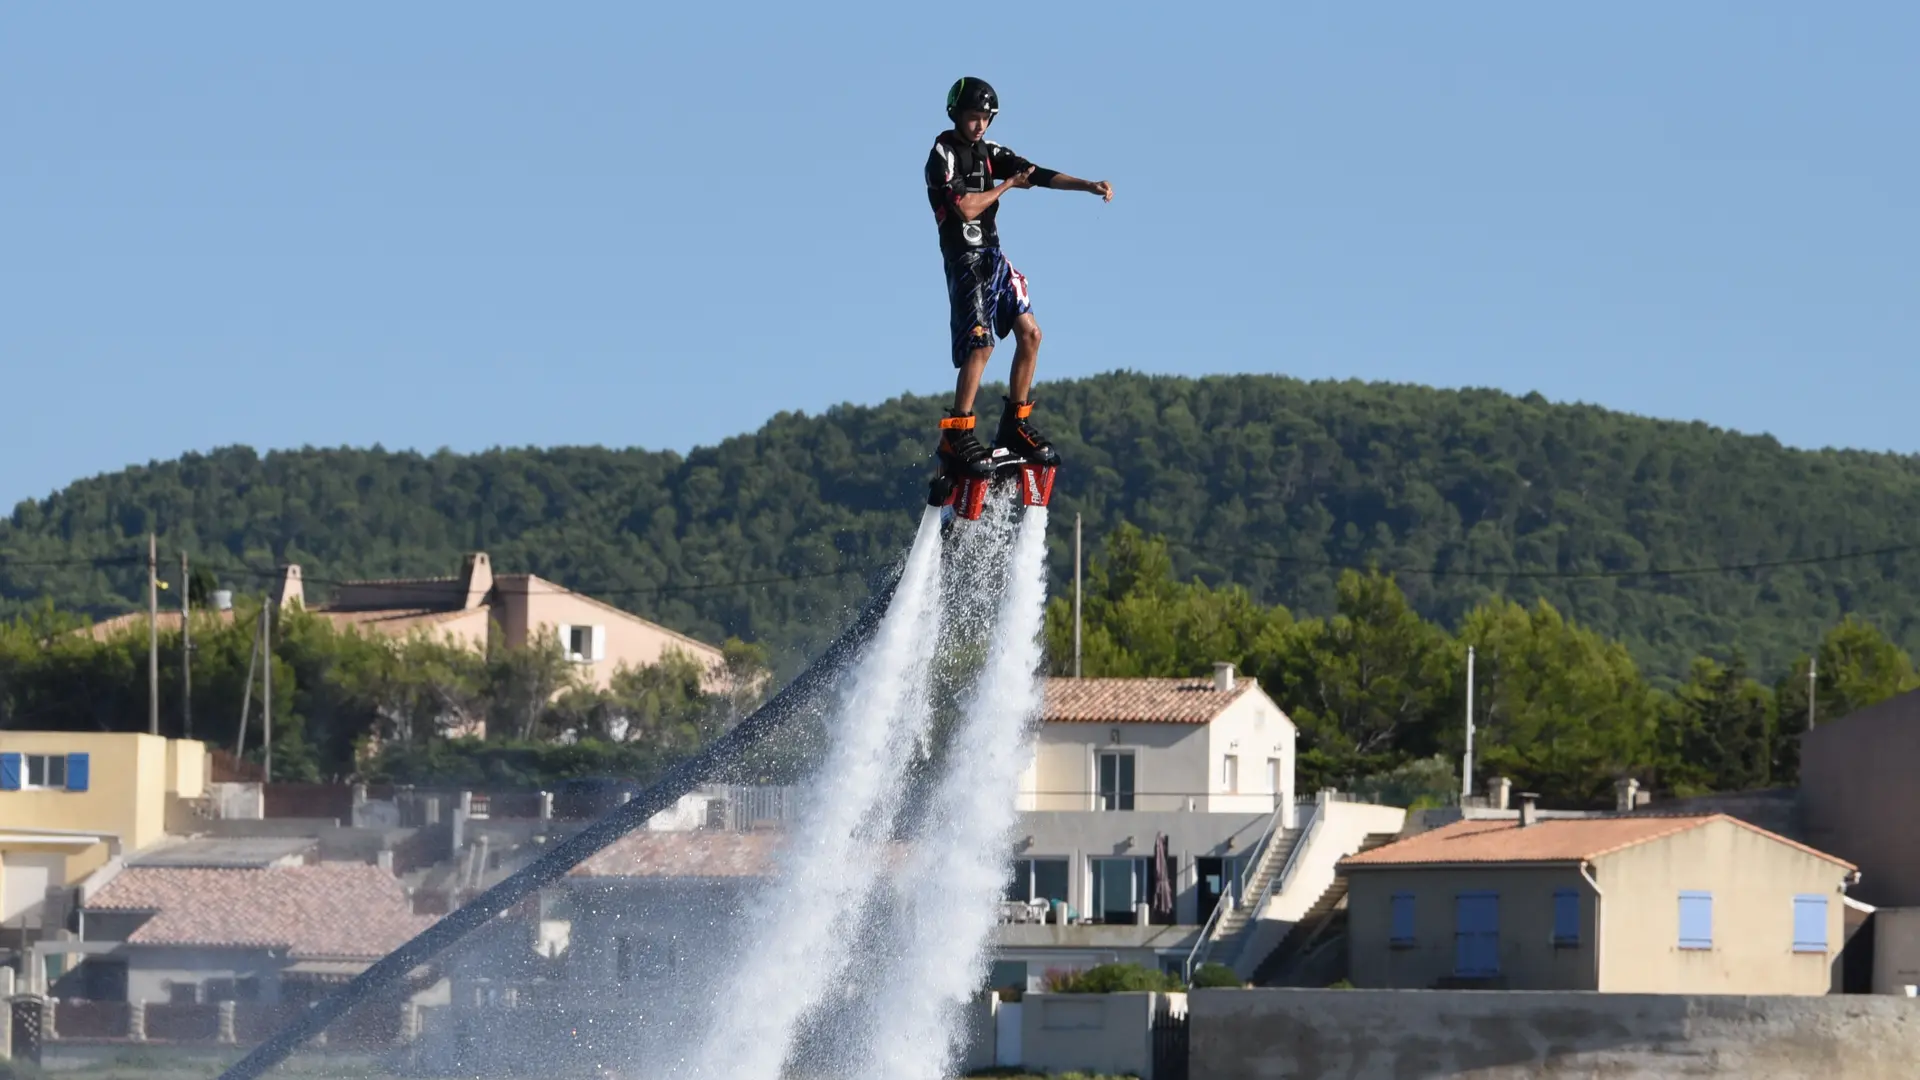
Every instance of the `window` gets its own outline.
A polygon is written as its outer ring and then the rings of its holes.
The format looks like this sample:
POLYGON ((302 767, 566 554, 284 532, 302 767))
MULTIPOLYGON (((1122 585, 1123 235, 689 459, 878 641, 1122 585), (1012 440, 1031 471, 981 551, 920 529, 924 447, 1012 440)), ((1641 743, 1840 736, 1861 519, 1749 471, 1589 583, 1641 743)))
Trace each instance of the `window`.
POLYGON ((1496 892, 1470 892, 1456 895, 1456 955, 1455 974, 1464 977, 1491 977, 1499 974, 1499 898, 1496 892))
POLYGON ((1554 892, 1554 907, 1553 944, 1559 947, 1578 946, 1580 942, 1580 895, 1575 889, 1559 889, 1554 892))
POLYGON ((1793 897, 1794 924, 1793 931, 1794 936, 1793 951, 1797 953, 1824 953, 1828 951, 1828 898, 1823 895, 1804 894, 1793 897))
POLYGON ((618 981, 625 982, 632 980, 636 973, 636 958, 633 939, 629 936, 622 935, 615 938, 615 976, 618 981))
POLYGON ((29 790, 53 790, 86 791, 89 784, 89 754, 71 754, 0 753, 0 790, 10 791, 29 790))
POLYGON ((1266 763, 1268 788, 1274 797, 1274 805, 1278 807, 1283 789, 1281 774, 1281 761, 1277 758, 1268 758, 1266 763))
POLYGON ((560 642, 568 660, 583 663, 595 662, 605 658, 605 626, 563 624, 559 628, 560 642))
POLYGON ((1390 945, 1397 947, 1411 947, 1415 941, 1415 894, 1402 892, 1393 894, 1391 898, 1391 922, 1390 945))
POLYGON ((1013 864, 1014 874, 1006 893, 1007 900, 1018 902, 1029 902, 1037 900, 1064 901, 1068 900, 1068 860, 1064 858, 1035 858, 1031 859, 1016 859, 1013 864))
POLYGON ((1224 755, 1223 760, 1221 783, 1224 791, 1230 793, 1237 793, 1239 780, 1238 771, 1238 755, 1224 755))
POLYGON ((66 757, 61 755, 27 754, 25 758, 26 773, 24 787, 29 788, 62 789, 66 788, 66 757))
POLYGON ((1101 752, 1098 759, 1098 778, 1096 808, 1109 811, 1118 810, 1130 811, 1134 809, 1135 779, 1136 766, 1135 757, 1131 752, 1101 752))
POLYGON ((1707 950, 1712 948, 1712 893, 1705 891, 1682 891, 1679 896, 1679 948, 1686 950, 1707 950))
POLYGON ((1091 862, 1093 874, 1092 914, 1108 924, 1134 924, 1137 919, 1135 905, 1148 899, 1145 893, 1148 876, 1148 860, 1136 858, 1093 858, 1091 862))

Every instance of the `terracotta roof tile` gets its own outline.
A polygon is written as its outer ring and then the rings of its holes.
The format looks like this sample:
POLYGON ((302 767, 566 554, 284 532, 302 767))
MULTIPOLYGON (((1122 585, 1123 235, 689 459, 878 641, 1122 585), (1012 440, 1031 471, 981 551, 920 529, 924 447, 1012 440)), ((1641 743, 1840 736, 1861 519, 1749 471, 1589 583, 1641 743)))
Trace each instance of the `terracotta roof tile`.
MULTIPOLYGON (((94 623, 84 631, 96 640, 105 641, 119 634, 134 631, 145 634, 148 622, 148 612, 138 611, 109 617, 94 623)), ((178 610, 168 611, 157 612, 155 623, 160 633, 175 633, 180 629, 181 615, 178 610)), ((195 610, 194 615, 196 627, 204 619, 211 618, 226 623, 233 621, 234 613, 231 609, 208 611, 195 610)))
POLYGON ((1256 680, 1240 677, 1231 691, 1216 691, 1212 677, 1183 679, 1153 678, 1051 678, 1046 681, 1043 718, 1046 722, 1207 724, 1256 685, 1256 680))
POLYGON ((1515 820, 1473 820, 1461 821, 1341 860, 1341 868, 1479 863, 1550 863, 1584 861, 1690 830, 1715 821, 1724 821, 1850 869, 1852 864, 1724 814, 1696 816, 1666 816, 1648 815, 1590 818, 1549 818, 1523 828, 1515 820))
MULTIPOLYGON (((783 830, 740 832, 713 830, 637 830, 599 851, 568 873, 574 878, 761 878, 772 874, 789 833, 783 830)), ((910 849, 903 843, 891 843, 884 855, 886 866, 904 866, 910 849)))
POLYGON ((337 627, 371 627, 390 634, 421 627, 433 626, 478 613, 485 616, 486 608, 458 609, 370 609, 338 610, 322 607, 311 613, 325 619, 337 627))
POLYGON ((766 876, 784 835, 774 832, 730 832, 713 830, 663 831, 638 830, 593 855, 568 873, 574 877, 734 878, 766 876))
POLYGON ((137 944, 218 947, 287 948, 295 958, 376 958, 386 955, 436 920, 414 914, 404 887, 390 873, 368 864, 325 863, 271 869, 128 868, 116 876, 87 904, 88 910, 155 912, 127 940, 137 944))

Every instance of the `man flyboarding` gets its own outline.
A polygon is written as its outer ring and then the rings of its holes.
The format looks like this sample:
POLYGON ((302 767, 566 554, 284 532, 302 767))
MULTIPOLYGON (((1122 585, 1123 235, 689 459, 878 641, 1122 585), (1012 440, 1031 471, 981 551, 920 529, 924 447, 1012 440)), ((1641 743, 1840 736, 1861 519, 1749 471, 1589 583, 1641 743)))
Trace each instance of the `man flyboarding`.
POLYGON ((1086 192, 1112 201, 1112 186, 1105 181, 1087 181, 1037 166, 984 137, 998 110, 997 94, 984 80, 968 77, 955 82, 947 97, 947 113, 955 126, 937 136, 926 166, 928 194, 938 228, 949 298, 952 359, 958 373, 954 402, 942 421, 938 452, 944 472, 956 478, 985 479, 992 475, 991 453, 975 436, 974 400, 996 340, 1014 334, 1017 349, 1010 370, 1010 390, 993 444, 1019 459, 1050 467, 1059 463, 1058 453, 1029 420, 1033 406, 1030 396, 1042 334, 1032 313, 1026 281, 1001 252, 995 223, 999 200, 1011 190, 1034 187, 1086 192))

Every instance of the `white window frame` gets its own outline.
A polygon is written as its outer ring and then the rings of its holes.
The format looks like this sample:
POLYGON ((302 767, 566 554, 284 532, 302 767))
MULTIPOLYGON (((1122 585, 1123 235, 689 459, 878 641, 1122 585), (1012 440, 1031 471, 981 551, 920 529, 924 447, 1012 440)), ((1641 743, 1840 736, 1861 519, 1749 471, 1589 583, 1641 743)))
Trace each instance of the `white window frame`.
POLYGON ((1140 903, 1151 901, 1147 893, 1147 879, 1150 873, 1149 859, 1138 856, 1087 856, 1086 861, 1088 876, 1087 902, 1088 914, 1104 918, 1105 910, 1100 901, 1105 900, 1101 877, 1102 864, 1109 862, 1130 862, 1130 902, 1129 911, 1135 910, 1140 903))
POLYGON ((1223 792, 1227 794, 1239 794, 1239 756, 1236 752, 1223 755, 1222 760, 1221 787, 1223 792))
POLYGON ((67 755, 46 753, 23 753, 21 762, 20 791, 40 790, 63 791, 67 789, 67 755), (58 784, 49 783, 46 779, 50 774, 55 760, 59 762, 60 780, 58 784), (41 762, 42 781, 37 783, 32 780, 34 761, 41 762))
POLYGON ((1100 812, 1129 812, 1139 806, 1140 766, 1140 755, 1131 747, 1110 746, 1106 747, 1096 747, 1092 756, 1092 775, 1090 809, 1100 812), (1119 807, 1123 790, 1119 787, 1120 767, 1116 763, 1115 807, 1106 806, 1101 787, 1102 762, 1107 756, 1132 759, 1132 787, 1124 792, 1125 798, 1134 805, 1127 807, 1119 807))
POLYGON ((569 661, 576 663, 594 663, 605 659, 606 630, 605 625, 559 624, 559 639, 564 654, 569 661), (575 637, 577 632, 584 632, 584 649, 576 649, 575 637))

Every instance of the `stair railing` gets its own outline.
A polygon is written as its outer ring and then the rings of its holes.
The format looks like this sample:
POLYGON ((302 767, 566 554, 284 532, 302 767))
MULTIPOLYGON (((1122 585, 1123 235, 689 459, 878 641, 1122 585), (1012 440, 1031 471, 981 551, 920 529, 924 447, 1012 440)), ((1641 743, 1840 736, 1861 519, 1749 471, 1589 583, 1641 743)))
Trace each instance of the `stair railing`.
POLYGON ((1262 901, 1277 892, 1283 892, 1299 865, 1302 854, 1309 846, 1312 839, 1325 818, 1321 812, 1322 804, 1318 802, 1305 809, 1310 818, 1305 828, 1289 853, 1288 858, 1281 871, 1269 884, 1266 896, 1262 896, 1262 901))
MULTIPOLYGON (((1275 807, 1259 838, 1256 842, 1238 878, 1230 881, 1223 900, 1231 899, 1233 907, 1245 904, 1246 890, 1259 865, 1263 860, 1286 807, 1281 805, 1275 807)), ((1190 983, 1193 970, 1204 961, 1211 948, 1214 936, 1230 904, 1223 902, 1217 902, 1183 963, 1183 978, 1190 983)))

